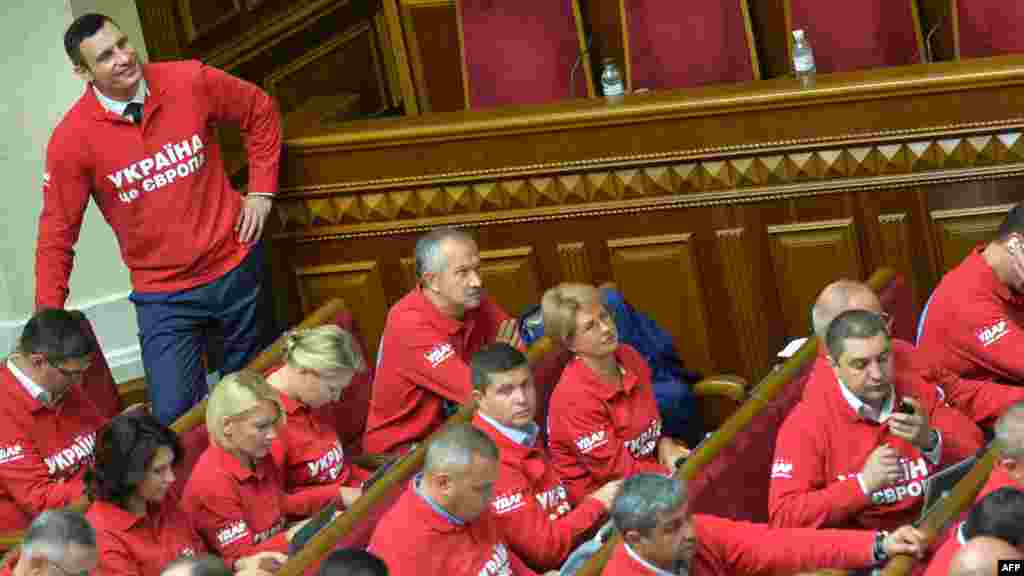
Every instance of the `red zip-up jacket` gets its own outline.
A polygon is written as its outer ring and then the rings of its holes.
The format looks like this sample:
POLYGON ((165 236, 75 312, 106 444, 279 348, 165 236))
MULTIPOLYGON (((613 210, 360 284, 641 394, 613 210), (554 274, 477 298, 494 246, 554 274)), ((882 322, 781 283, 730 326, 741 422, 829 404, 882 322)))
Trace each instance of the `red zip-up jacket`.
POLYGON ((467 310, 463 321, 447 317, 416 288, 401 299, 389 311, 378 351, 377 366, 372 389, 364 446, 367 453, 383 453, 407 447, 410 443, 420 441, 444 422, 444 400, 464 404, 470 397, 472 388, 469 363, 473 354, 496 338, 500 324, 510 317, 489 297, 484 295, 478 308, 467 310))
POLYGON ((417 492, 414 481, 377 525, 367 549, 385 561, 391 576, 437 575, 442 576, 528 576, 535 575, 508 546, 502 533, 490 512, 486 510, 477 519, 462 525, 453 522, 436 510, 417 492))
POLYGON ((96 531, 99 560, 99 572, 107 576, 158 576, 168 563, 182 555, 197 556, 206 553, 207 548, 189 516, 182 510, 171 495, 158 505, 150 505, 146 516, 140 517, 109 502, 94 500, 85 516, 96 531))
POLYGON ((511 550, 538 572, 556 569, 562 565, 572 550, 596 530, 607 513, 601 501, 587 497, 575 508, 569 503, 567 492, 549 463, 541 445, 529 447, 514 441, 485 420, 478 411, 472 424, 493 439, 499 448, 501 468, 499 478, 495 485, 492 507, 496 523, 504 534, 511 550))
POLYGON ((257 86, 197 61, 146 64, 142 70, 149 89, 142 125, 136 126, 124 117, 109 113, 96 98, 91 85, 56 127, 48 143, 36 257, 36 306, 62 307, 66 301, 74 251, 87 202, 92 197, 117 238, 123 260, 130 270, 133 289, 139 292, 172 292, 195 287, 215 280, 238 265, 250 249, 238 242, 234 226, 243 202, 226 177, 214 127, 221 122, 237 123, 247 135, 249 191, 276 193, 281 142, 280 119, 272 99, 257 86))
POLYGON ((661 436, 661 421, 651 382, 651 373, 645 359, 629 345, 621 344, 614 353, 624 372, 621 390, 604 381, 579 358, 572 359, 564 369, 550 400, 548 415, 549 450, 552 464, 568 490, 571 502, 579 503, 589 494, 607 482, 645 472, 667 475, 671 472, 657 461, 657 443, 661 436))
POLYGON ((83 473, 92 464, 97 431, 105 421, 77 383, 69 389, 56 407, 51 409, 30 396, 8 367, 9 360, 0 367, 0 531, 24 530, 35 516, 47 509, 67 507, 84 494, 83 473))
POLYGON ((777 436, 769 495, 770 520, 773 525, 785 527, 859 527, 891 530, 913 521, 921 508, 925 480, 934 472, 975 453, 981 447, 981 433, 968 419, 938 401, 934 386, 912 371, 894 370, 893 385, 895 397, 914 396, 928 415, 931 426, 940 432, 942 445, 939 464, 934 464, 916 447, 889 432, 888 427, 861 418, 842 395, 839 383, 834 374, 816 373, 808 382, 804 397, 785 420, 777 436), (864 493, 857 478, 870 453, 885 442, 900 453, 904 471, 902 480, 869 496, 864 493))
POLYGON ((279 470, 269 457, 262 458, 251 471, 244 467, 238 459, 214 443, 211 438, 210 445, 198 460, 185 487, 181 505, 191 516, 198 531, 230 567, 240 558, 264 551, 289 552, 285 529, 286 515, 297 513, 288 509, 279 470))
POLYGON ((932 293, 918 346, 929 362, 947 369, 961 377, 977 380, 991 380, 1020 385, 1024 384, 1024 355, 1020 352, 1024 347, 1024 295, 1015 292, 1002 283, 982 256, 983 246, 974 250, 955 268, 946 274, 932 293))
POLYGON ((281 404, 287 415, 286 423, 279 427, 270 454, 275 464, 283 473, 288 502, 288 509, 303 517, 310 516, 333 500, 341 509, 340 486, 358 486, 368 475, 354 472, 354 467, 346 460, 343 448, 335 430, 322 419, 320 411, 315 411, 284 394, 280 394, 281 404))
MULTIPOLYGON (((703 515, 693 515, 697 544, 689 572, 690 576, 750 576, 794 573, 822 568, 855 569, 871 565, 875 534, 869 531, 802 529, 779 529, 757 524, 703 515)), ((631 557, 624 543, 620 543, 602 573, 603 576, 617 576, 658 573, 631 557)))

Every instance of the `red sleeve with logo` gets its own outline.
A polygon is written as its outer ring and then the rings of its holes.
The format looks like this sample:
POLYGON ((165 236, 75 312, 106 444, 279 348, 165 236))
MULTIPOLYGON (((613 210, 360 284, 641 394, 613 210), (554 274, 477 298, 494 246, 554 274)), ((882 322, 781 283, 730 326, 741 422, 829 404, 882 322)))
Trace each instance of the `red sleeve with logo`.
POLYGON ((536 498, 550 495, 536 494, 529 489, 527 481, 521 477, 517 483, 513 478, 506 484, 504 467, 503 476, 495 490, 495 494, 522 494, 524 503, 519 507, 501 508, 496 500, 492 505, 495 520, 513 552, 534 568, 540 571, 557 569, 566 559, 571 551, 584 540, 605 514, 604 505, 594 498, 584 498, 580 505, 572 509, 567 500, 558 505, 570 510, 563 512, 556 507, 549 512, 542 507, 536 498))
POLYGON ((693 515, 698 547, 695 562, 699 568, 693 573, 730 575, 788 574, 824 568, 853 569, 871 565, 874 536, 872 531, 822 530, 808 528, 774 529, 766 525, 734 521, 713 516, 693 515))
POLYGON ((927 380, 940 387, 943 392, 945 402, 970 418, 980 426, 990 427, 1011 405, 1024 400, 1024 387, 1001 384, 990 381, 962 378, 947 369, 937 366, 931 366, 921 374, 927 380))
MULTIPOLYGON (((24 436, 17 428, 0 425, 4 430, 5 453, 0 455, 0 483, 6 492, 29 517, 33 517, 45 510, 67 507, 84 494, 83 474, 85 469, 84 465, 72 478, 61 481, 52 477, 42 455, 38 453, 35 440, 24 436)), ((69 421, 66 426, 74 426, 69 421)))
POLYGON ((258 86, 210 66, 202 66, 200 73, 200 85, 204 91, 213 117, 230 121, 238 124, 242 132, 246 134, 249 181, 248 189, 253 192, 275 193, 278 188, 278 175, 281 150, 281 121, 272 98, 258 86))
MULTIPOLYGON (((952 317, 937 323, 932 317, 933 312, 937 317, 942 310, 931 310, 926 325, 935 323, 948 329, 941 331, 941 338, 947 341, 945 345, 933 345, 929 348, 938 353, 953 353, 997 376, 1018 384, 1024 381, 1024 356, 1021 352, 1024 347, 1024 327, 1020 317, 1012 314, 1017 311, 996 301, 996 294, 987 294, 970 301, 959 303, 960 307, 952 317)), ((932 340, 940 337, 932 334, 932 340)), ((941 360, 935 359, 937 364, 942 364, 941 360)))
POLYGON ((842 526, 851 517, 871 505, 871 499, 862 490, 855 477, 837 481, 826 476, 825 455, 815 440, 822 432, 820 423, 806 402, 801 402, 784 421, 776 439, 775 454, 769 493, 769 509, 771 525, 783 527, 813 527, 842 526))

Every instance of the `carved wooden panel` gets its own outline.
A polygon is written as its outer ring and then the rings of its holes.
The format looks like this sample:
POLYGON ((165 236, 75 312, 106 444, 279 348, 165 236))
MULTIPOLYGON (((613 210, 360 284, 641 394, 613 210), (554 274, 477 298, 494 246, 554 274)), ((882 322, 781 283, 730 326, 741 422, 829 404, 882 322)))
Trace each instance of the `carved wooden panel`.
POLYGON ((354 262, 298 268, 295 272, 303 316, 307 315, 330 298, 339 297, 345 301, 347 309, 351 311, 367 346, 368 362, 374 364, 376 357, 376 349, 382 333, 388 308, 378 263, 372 259, 354 262))
POLYGON ((743 367, 742 374, 759 374, 768 366, 770 350, 763 331, 749 329, 763 323, 767 319, 763 309, 758 304, 760 300, 759 280, 754 269, 752 256, 746 242, 746 235, 743 227, 716 231, 718 258, 722 266, 722 280, 731 309, 732 327, 731 334, 742 336, 734 339, 738 345, 740 353, 738 360, 743 367))
POLYGON ((921 303, 924 296, 917 280, 918 276, 912 252, 914 244, 911 234, 911 219, 908 213, 889 213, 878 215, 878 221, 881 243, 882 265, 890 267, 902 274, 913 296, 913 303, 921 303))
POLYGON ((571 243, 561 243, 557 245, 557 250, 561 273, 560 277, 562 282, 593 283, 593 275, 585 242, 573 242, 571 243))
POLYGON ((201 36, 208 34, 232 20, 240 18, 242 7, 239 0, 178 0, 181 20, 187 43, 192 43, 201 36))
POLYGON ((482 281, 486 290, 510 316, 517 316, 528 306, 540 303, 542 292, 538 279, 537 262, 533 248, 527 246, 500 250, 484 250, 480 252, 482 281))
POLYGON ((715 368, 711 353, 711 342, 703 287, 699 281, 703 277, 699 269, 691 232, 665 235, 619 238, 606 241, 611 261, 612 279, 632 305, 652 317, 675 337, 677 346, 690 367, 710 375, 715 368))
POLYGON ((399 280, 401 284, 401 290, 403 294, 411 290, 416 286, 417 282, 414 257, 404 257, 400 259, 400 267, 401 275, 399 280))
POLYGON ((969 254, 971 250, 979 244, 991 240, 1013 204, 961 209, 931 211, 931 219, 937 247, 939 251, 938 261, 942 267, 941 273, 945 273, 954 267, 969 254))
POLYGON ((405 34, 411 67, 421 110, 439 112, 465 109, 461 68, 461 52, 454 0, 402 0, 400 8, 403 29, 405 34))
POLYGON ((842 219, 770 226, 767 230, 770 240, 771 257, 774 267, 774 279, 781 305, 787 338, 803 337, 810 333, 810 310, 821 289, 830 282, 843 278, 857 279, 865 277, 853 218, 842 219))

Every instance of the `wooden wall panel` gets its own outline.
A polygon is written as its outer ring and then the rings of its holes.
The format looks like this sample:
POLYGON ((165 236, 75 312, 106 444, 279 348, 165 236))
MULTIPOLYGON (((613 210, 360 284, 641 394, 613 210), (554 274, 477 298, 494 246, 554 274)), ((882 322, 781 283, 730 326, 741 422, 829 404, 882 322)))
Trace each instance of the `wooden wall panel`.
POLYGON ((942 267, 941 273, 947 272, 954 267, 969 254, 971 250, 980 243, 990 241, 1013 204, 973 208, 932 211, 931 216, 936 242, 939 252, 937 260, 942 267))
POLYGON ((231 21, 239 19, 242 14, 242 7, 239 0, 178 0, 181 17, 181 21, 187 43, 191 44, 201 37, 214 33, 217 29, 231 21))
POLYGON ((768 226, 767 232, 770 238, 771 258, 774 265, 774 283, 778 291, 787 338, 803 337, 809 333, 810 310, 822 287, 831 282, 843 278, 864 278, 864 272, 853 218, 768 226))
POLYGON ((375 363, 377 347, 382 333, 388 309, 379 263, 374 260, 358 261, 318 266, 301 267, 295 270, 301 308, 303 316, 307 315, 331 298, 338 297, 343 299, 348 310, 352 312, 355 321, 367 346, 368 363, 375 363))
POLYGON ((583 242, 572 242, 557 244, 561 282, 593 283, 593 275, 586 244, 583 242))
POLYGON ((692 232, 663 235, 618 238, 606 240, 611 260, 612 278, 631 305, 656 319, 660 325, 677 337, 677 346, 683 353, 689 367, 708 373, 714 372, 715 366, 711 352, 711 341, 708 329, 708 317, 697 254, 694 245, 692 232))
POLYGON ((437 112, 463 110, 465 105, 461 67, 461 54, 454 0, 402 0, 400 8, 409 58, 421 110, 437 112))
POLYGON ((884 255, 883 264, 896 270, 903 275, 911 292, 918 311, 927 297, 922 288, 914 261, 914 256, 911 252, 915 243, 913 239, 909 213, 889 213, 878 216, 878 226, 881 242, 879 253, 884 255))
POLYGON ((517 316, 529 306, 539 304, 542 294, 542 290, 538 281, 537 261, 532 247, 525 246, 499 250, 480 250, 482 283, 486 290, 510 315, 517 316))
MULTIPOLYGON (((730 307, 731 329, 730 333, 738 348, 739 355, 737 359, 740 367, 736 372, 743 374, 761 376, 770 362, 770 348, 763 331, 751 330, 750 327, 761 325, 767 320, 766 311, 759 306, 761 283, 756 274, 747 234, 743 227, 716 231, 716 252, 722 267, 722 283, 725 289, 725 295, 730 307)), ((716 346, 723 346, 725 342, 716 341, 716 346)))

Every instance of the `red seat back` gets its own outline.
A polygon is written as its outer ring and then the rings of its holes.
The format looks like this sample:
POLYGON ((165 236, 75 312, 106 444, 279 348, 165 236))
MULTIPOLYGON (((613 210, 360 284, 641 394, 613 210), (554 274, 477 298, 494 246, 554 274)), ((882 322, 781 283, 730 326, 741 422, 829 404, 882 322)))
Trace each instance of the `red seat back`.
POLYGON ((87 396, 94 404, 105 418, 112 418, 121 412, 122 408, 117 388, 109 366, 106 361, 95 332, 89 320, 85 317, 83 324, 86 331, 93 339, 97 350, 91 365, 81 381, 87 396))
POLYGON ((582 98, 588 95, 586 74, 590 64, 581 61, 576 71, 574 84, 570 84, 570 76, 581 53, 573 0, 458 0, 457 5, 461 33, 464 80, 468 94, 468 107, 473 108, 493 106, 542 103, 573 97, 582 98))
POLYGON ((536 397, 537 407, 535 420, 540 428, 542 441, 546 444, 547 434, 547 422, 548 408, 551 396, 564 368, 572 357, 572 353, 565 349, 549 352, 532 367, 536 391, 536 397))
POLYGON ((724 448, 715 459, 701 470, 690 484, 691 501, 694 505, 694 512, 714 515, 739 520, 764 523, 768 521, 769 488, 775 441, 778 431, 787 415, 800 400, 812 366, 812 362, 786 385, 766 407, 753 419, 747 427, 738 433, 733 442, 724 448))
POLYGON ((633 90, 644 88, 650 89, 677 88, 720 83, 744 82, 756 79, 744 12, 740 4, 747 0, 692 0, 685 2, 674 2, 662 0, 621 0, 626 25, 629 61, 628 72, 633 90))
POLYGON ((186 483, 198 459, 210 444, 208 432, 205 422, 179 435, 179 440, 183 449, 183 455, 181 461, 175 466, 175 482, 171 489, 172 493, 180 497, 183 492, 186 483))
POLYGON ((804 29, 815 56, 817 72, 824 73, 913 64, 923 61, 919 24, 912 0, 861 0, 851 1, 790 0, 792 29, 804 29))
POLYGON ((953 3, 956 7, 958 19, 960 54, 960 58, 970 58, 985 57, 1003 54, 1024 52, 1024 36, 1019 32, 1024 24, 1024 3, 1012 0, 959 0, 953 3))
POLYGON ((893 325, 891 336, 909 342, 914 342, 919 311, 910 288, 903 275, 899 273, 889 284, 880 291, 879 296, 883 309, 892 317, 893 325))

